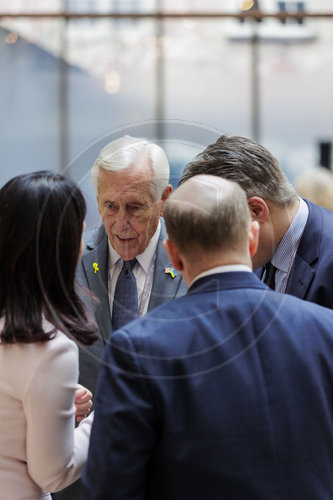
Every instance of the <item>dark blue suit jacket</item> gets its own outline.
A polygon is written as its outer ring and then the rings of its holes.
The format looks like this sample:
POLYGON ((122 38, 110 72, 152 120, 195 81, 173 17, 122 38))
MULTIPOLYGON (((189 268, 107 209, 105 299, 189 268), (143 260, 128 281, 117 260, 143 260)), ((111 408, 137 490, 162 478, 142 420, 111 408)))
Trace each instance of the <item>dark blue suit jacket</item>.
POLYGON ((203 278, 194 284, 187 295, 156 309, 140 320, 136 320, 113 334, 106 349, 100 375, 88 463, 83 476, 87 500, 116 500, 274 500, 327 500, 333 497, 333 311, 292 297, 272 292, 253 273, 233 272, 203 278))
MULTIPOLYGON (((287 283, 286 292, 305 300, 317 303, 326 307, 333 308, 333 212, 325 209, 305 200, 309 208, 309 217, 303 233, 287 283)), ((255 272, 259 277, 262 272, 261 268, 255 272)))

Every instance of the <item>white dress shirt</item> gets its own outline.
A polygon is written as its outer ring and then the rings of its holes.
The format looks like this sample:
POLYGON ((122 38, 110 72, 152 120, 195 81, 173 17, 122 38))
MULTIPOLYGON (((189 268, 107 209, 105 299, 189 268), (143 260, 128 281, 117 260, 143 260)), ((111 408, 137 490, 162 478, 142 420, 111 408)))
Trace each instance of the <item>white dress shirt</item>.
MULTIPOLYGON (((146 249, 143 253, 136 256, 138 262, 133 269, 133 274, 137 282, 139 316, 143 316, 147 312, 148 308, 149 300, 152 288, 154 273, 154 265, 156 257, 156 251, 161 229, 161 225, 160 222, 146 249)), ((112 318, 113 299, 118 278, 123 266, 123 262, 118 253, 114 250, 109 241, 108 240, 109 251, 108 274, 108 289, 110 309, 110 313, 112 318)))

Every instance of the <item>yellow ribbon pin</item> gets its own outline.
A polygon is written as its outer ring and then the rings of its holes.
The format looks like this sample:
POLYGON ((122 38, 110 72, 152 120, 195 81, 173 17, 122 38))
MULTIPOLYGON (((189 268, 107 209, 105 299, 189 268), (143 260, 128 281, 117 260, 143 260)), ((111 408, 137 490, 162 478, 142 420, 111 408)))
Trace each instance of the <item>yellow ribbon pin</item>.
POLYGON ((99 263, 94 262, 93 265, 95 275, 99 270, 98 265, 98 264, 99 263))

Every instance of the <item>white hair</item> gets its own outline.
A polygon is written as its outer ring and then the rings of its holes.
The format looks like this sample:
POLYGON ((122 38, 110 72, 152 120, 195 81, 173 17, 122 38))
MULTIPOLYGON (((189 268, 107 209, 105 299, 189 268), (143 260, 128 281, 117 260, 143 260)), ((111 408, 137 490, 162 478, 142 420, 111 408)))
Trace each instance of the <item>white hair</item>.
POLYGON ((110 142, 101 150, 91 170, 91 178, 97 193, 98 189, 98 181, 100 168, 110 171, 119 171, 134 167, 139 158, 146 160, 147 168, 152 168, 153 177, 152 190, 156 197, 160 197, 169 183, 169 178, 170 170, 168 160, 165 153, 161 147, 143 138, 137 138, 126 135, 110 142))

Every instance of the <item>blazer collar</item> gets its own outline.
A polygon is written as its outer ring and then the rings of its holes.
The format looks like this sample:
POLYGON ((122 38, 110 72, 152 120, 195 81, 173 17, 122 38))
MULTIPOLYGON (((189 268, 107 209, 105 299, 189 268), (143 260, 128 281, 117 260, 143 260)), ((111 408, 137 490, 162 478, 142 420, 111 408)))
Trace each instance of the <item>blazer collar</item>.
POLYGON ((107 238, 104 226, 105 225, 101 224, 97 226, 97 227, 87 231, 85 234, 85 244, 87 251, 95 249, 98 245, 107 241, 107 238))
POLYGON ((289 277, 285 292, 294 295, 304 300, 304 298, 313 279, 316 271, 314 265, 318 259, 323 227, 323 217, 321 208, 305 199, 305 201, 309 208, 309 217, 302 236, 289 277))
POLYGON ((307 203, 309 210, 309 214, 307 222, 302 236, 300 242, 297 253, 300 257, 310 265, 318 258, 320 246, 323 227, 323 217, 321 209, 316 205, 312 203, 307 200, 303 200, 307 203))
MULTIPOLYGON (((308 219, 303 232, 295 257, 289 276, 285 292, 303 299, 314 277, 316 271, 313 266, 318 259, 323 228, 323 217, 321 208, 305 199, 304 200, 308 206, 309 212, 308 219)), ((262 273, 262 267, 254 271, 259 279, 262 273)))
POLYGON ((110 307, 108 297, 108 278, 107 274, 108 270, 108 253, 107 236, 103 225, 98 227, 88 239, 86 242, 87 253, 82 256, 82 263, 85 270, 89 288, 99 299, 99 305, 95 311, 97 323, 102 326, 100 329, 106 341, 112 330, 111 323, 110 307))
POLYGON ((153 282, 148 308, 149 311, 165 302, 172 300, 176 297, 179 288, 182 281, 182 277, 180 273, 176 273, 176 275, 173 279, 170 274, 165 274, 165 269, 171 267, 170 261, 163 247, 162 241, 167 238, 167 235, 163 219, 161 219, 161 229, 156 251, 156 258, 153 282))
POLYGON ((236 272, 228 272, 215 274, 201 278, 193 283, 189 289, 188 293, 201 293, 205 291, 232 289, 247 288, 265 289, 269 290, 269 288, 253 273, 238 271, 236 272))

